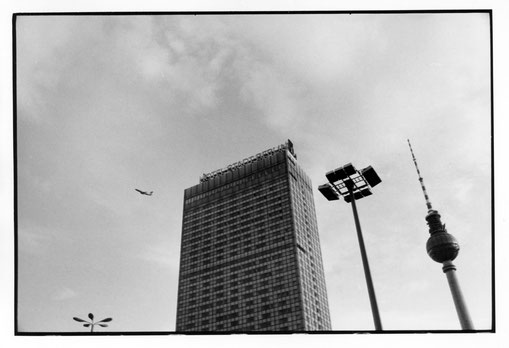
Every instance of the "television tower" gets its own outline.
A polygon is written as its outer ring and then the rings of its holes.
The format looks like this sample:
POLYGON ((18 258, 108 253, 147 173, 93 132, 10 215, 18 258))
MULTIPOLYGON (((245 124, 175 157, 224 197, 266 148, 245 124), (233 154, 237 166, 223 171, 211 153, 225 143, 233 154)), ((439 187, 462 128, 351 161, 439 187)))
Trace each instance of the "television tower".
POLYGON ((461 291, 456 275, 456 267, 452 262, 457 256, 459 252, 459 245, 455 237, 448 233, 444 224, 442 224, 438 211, 433 209, 424 185, 422 176, 421 175, 409 140, 407 139, 408 143, 417 172, 421 186, 425 199, 428 212, 426 219, 429 229, 430 236, 426 244, 427 254, 435 261, 443 264, 442 270, 446 275, 452 295, 461 326, 463 330, 474 330, 474 328, 461 291))

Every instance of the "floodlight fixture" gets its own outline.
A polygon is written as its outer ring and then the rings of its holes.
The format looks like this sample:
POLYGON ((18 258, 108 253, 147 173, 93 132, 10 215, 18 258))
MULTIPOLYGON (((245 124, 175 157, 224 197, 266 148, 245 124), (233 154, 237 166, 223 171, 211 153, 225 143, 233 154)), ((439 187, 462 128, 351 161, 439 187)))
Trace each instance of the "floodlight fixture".
POLYGON ((327 184, 320 185, 318 189, 324 196, 327 200, 331 201, 332 200, 339 200, 339 196, 337 192, 334 190, 330 184, 326 183, 327 184))
MULTIPOLYGON (((364 188, 366 189, 359 190, 355 192, 354 191, 353 198, 356 200, 358 200, 364 197, 368 197, 366 196, 372 195, 371 189, 369 188, 364 188)), ((344 200, 348 203, 350 203, 352 200, 352 195, 348 195, 344 197, 344 200)))
POLYGON ((337 169, 328 172, 327 171, 326 176, 330 183, 332 183, 340 180, 344 180, 348 178, 350 176, 355 174, 356 170, 354 166, 350 163, 347 164, 337 169))
POLYGON ((377 185, 382 181, 376 172, 372 167, 373 166, 369 166, 361 170, 361 174, 370 186, 373 187, 377 185))
MULTIPOLYGON (((372 166, 369 166, 359 171, 350 162, 348 164, 326 173, 326 177, 330 184, 330 186, 338 195, 343 196, 344 200, 348 203, 352 202, 352 197, 357 200, 372 194, 371 188, 377 185, 382 181, 372 166)), ((333 200, 330 192, 329 188, 325 188, 325 185, 321 185, 318 190, 329 200, 333 200)))

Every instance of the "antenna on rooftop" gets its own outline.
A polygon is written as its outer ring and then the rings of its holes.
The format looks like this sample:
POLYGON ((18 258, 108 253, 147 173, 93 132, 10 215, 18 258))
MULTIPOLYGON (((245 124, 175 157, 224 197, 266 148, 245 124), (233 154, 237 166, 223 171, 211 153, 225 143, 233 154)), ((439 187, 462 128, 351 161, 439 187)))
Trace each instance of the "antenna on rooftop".
POLYGON ((411 153, 414 164, 419 177, 419 179, 421 186, 425 199, 428 210, 432 210, 432 205, 429 199, 425 186, 423 182, 423 179, 421 175, 418 167, 416 158, 415 157, 412 149, 411 144, 409 139, 407 139, 408 143, 411 153))

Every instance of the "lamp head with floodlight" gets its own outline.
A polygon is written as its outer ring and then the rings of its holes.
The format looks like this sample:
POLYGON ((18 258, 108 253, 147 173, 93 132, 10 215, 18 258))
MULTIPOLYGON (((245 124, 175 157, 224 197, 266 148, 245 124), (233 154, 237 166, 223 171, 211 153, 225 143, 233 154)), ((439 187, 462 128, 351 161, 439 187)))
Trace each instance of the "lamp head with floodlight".
POLYGON ((353 199, 357 200, 372 194, 371 188, 377 185, 382 181, 371 165, 359 171, 350 162, 348 164, 326 173, 326 177, 330 183, 320 185, 318 189, 327 200, 338 200, 339 196, 343 196, 344 200, 349 204, 353 199))

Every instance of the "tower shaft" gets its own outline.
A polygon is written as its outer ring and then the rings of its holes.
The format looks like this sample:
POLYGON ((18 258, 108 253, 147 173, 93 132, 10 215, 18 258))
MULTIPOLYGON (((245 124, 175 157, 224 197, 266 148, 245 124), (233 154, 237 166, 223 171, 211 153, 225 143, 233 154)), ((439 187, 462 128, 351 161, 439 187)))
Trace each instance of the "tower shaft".
POLYGON ((460 286, 458 280, 456 276, 456 268, 454 264, 450 261, 445 261, 443 264, 443 271, 446 275, 448 282, 455 306, 460 323, 463 330, 474 330, 474 327, 470 317, 460 286))

